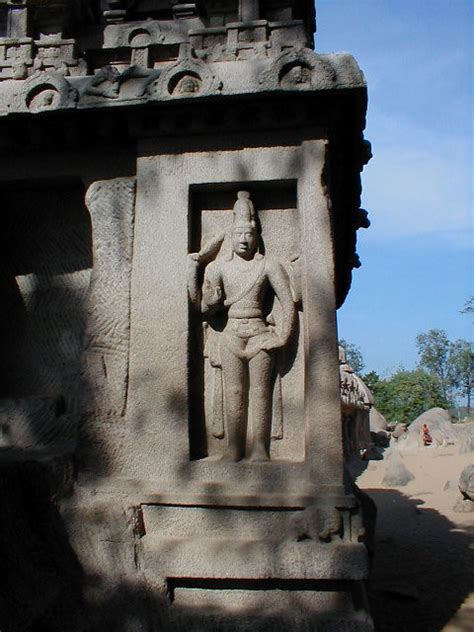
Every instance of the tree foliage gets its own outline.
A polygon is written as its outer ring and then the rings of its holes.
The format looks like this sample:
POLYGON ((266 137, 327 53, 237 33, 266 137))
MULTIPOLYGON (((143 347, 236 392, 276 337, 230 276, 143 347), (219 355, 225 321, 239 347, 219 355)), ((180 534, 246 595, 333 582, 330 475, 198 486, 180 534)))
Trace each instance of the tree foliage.
POLYGON ((449 403, 443 394, 438 378, 421 369, 411 371, 399 370, 388 378, 380 379, 375 372, 371 372, 362 377, 374 395, 376 408, 381 412, 390 423, 410 423, 425 411, 433 407, 447 408, 449 403))
POLYGON ((450 374, 451 378, 451 387, 456 394, 467 399, 468 415, 470 411, 472 393, 474 386, 474 353, 472 344, 465 340, 459 339, 451 343, 450 354, 451 370, 450 374))
POLYGON ((373 394, 375 390, 378 383, 379 383, 380 379, 379 375, 374 371, 370 371, 361 377, 366 385, 371 391, 373 394))
POLYGON ((450 359, 450 342, 445 331, 438 329, 432 329, 427 332, 419 334, 416 338, 416 344, 419 356, 419 367, 426 370, 431 374, 438 377, 441 387, 443 395, 446 400, 451 386, 451 375, 450 370, 451 366, 450 359))
POLYGON ((364 362, 361 350, 358 346, 343 339, 338 342, 346 351, 346 357, 348 363, 354 371, 356 373, 360 374, 364 367, 364 362))
MULTIPOLYGON (((390 422, 410 423, 425 411, 433 407, 449 408, 453 405, 455 398, 461 396, 467 398, 468 415, 474 388, 474 355, 472 345, 465 340, 450 341, 445 331, 440 329, 432 329, 417 336, 416 343, 419 357, 418 368, 412 371, 400 369, 387 378, 381 378, 374 370, 360 376, 374 395, 375 406, 386 418, 390 422)), ((347 361, 359 375, 364 365, 360 348, 341 339, 340 343, 346 350, 347 361)))
POLYGON ((459 395, 467 398, 467 405, 470 409, 470 404, 474 378, 473 371, 474 366, 472 345, 468 341, 460 339, 453 342, 449 340, 444 330, 434 329, 417 336, 416 341, 419 357, 419 367, 425 369, 439 380, 444 398, 448 400, 459 395))

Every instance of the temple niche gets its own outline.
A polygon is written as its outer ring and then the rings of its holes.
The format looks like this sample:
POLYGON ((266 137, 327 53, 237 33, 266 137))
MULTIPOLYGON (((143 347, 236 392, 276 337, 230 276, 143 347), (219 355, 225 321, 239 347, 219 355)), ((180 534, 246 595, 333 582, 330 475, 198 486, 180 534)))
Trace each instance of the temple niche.
POLYGON ((211 206, 220 199, 219 207, 235 198, 233 209, 194 209, 200 248, 198 252, 189 254, 189 295, 195 311, 201 313, 201 318, 194 315, 190 370, 190 387, 203 383, 203 393, 193 391, 199 405, 191 407, 192 411, 202 410, 203 420, 196 413, 190 417, 191 452, 214 458, 273 460, 283 459, 299 461, 304 460, 304 403, 302 375, 303 359, 299 307, 301 312, 301 275, 299 265, 299 229, 294 186, 282 184, 255 192, 229 190, 226 194, 197 193, 197 204, 211 206), (262 206, 257 210, 253 201, 255 197, 262 206), (240 387, 234 397, 229 390, 240 387), (213 282, 220 298, 213 295, 213 282), (236 428, 232 430, 232 414, 236 428))
POLYGON ((5 568, 8 598, 0 597, 1 630, 116 630, 120 632, 284 630, 373 630, 364 595, 369 571, 368 533, 359 495, 344 473, 344 455, 360 449, 349 429, 361 406, 366 413, 370 402, 353 395, 358 382, 338 356, 336 311, 349 291, 353 268, 361 265, 356 252, 356 230, 370 225, 360 199, 360 173, 372 155, 363 135, 368 91, 361 70, 349 53, 321 54, 314 50, 314 5, 300 0, 250 0, 172 4, 160 0, 41 2, 20 1, 0 6, 0 181, 3 221, 0 331, 4 361, 0 373, 0 452, 5 568))

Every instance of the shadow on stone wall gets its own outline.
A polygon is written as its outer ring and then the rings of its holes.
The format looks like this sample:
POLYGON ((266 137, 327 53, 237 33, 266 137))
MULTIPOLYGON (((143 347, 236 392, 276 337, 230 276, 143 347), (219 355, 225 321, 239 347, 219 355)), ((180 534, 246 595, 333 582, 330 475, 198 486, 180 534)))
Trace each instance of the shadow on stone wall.
POLYGON ((0 343, 3 361, 0 370, 0 441, 1 461, 65 454, 74 449, 77 439, 79 404, 77 397, 85 323, 84 299, 89 283, 92 260, 91 222, 83 201, 84 193, 80 179, 66 179, 20 182, 3 189, 3 235, 2 239, 0 297, 2 308, 0 314, 0 343))
MULTIPOLYGON (((0 467, 2 522, 1 556, 5 561, 1 572, 0 627, 3 632, 146 632, 172 631, 177 621, 191 631, 250 629, 254 632, 267 632, 299 626, 308 630, 316 625, 318 617, 334 611, 336 605, 325 600, 333 587, 323 583, 298 584, 289 596, 284 612, 261 612, 261 593, 273 589, 277 601, 283 586, 264 584, 227 585, 228 603, 219 608, 203 605, 173 605, 169 586, 152 586, 146 582, 140 564, 140 539, 143 534, 139 508, 122 500, 119 494, 93 499, 87 490, 75 487, 78 463, 69 446, 64 454, 48 453, 38 464, 37 446, 45 442, 44 425, 39 426, 36 417, 27 414, 26 424, 31 436, 22 448, 21 464, 3 462, 0 467), (314 621, 302 621, 300 612, 305 610, 305 594, 315 590, 321 592, 322 606, 314 621), (239 611, 239 590, 253 594, 253 606, 239 611)), ((74 432, 78 431, 77 398, 80 392, 84 404, 92 406, 92 387, 82 369, 77 347, 81 349, 86 316, 84 280, 90 272, 90 223, 83 233, 86 259, 71 269, 50 270, 40 265, 12 271, 12 277, 27 276, 23 292, 12 283, 12 311, 2 323, 3 338, 13 369, 12 389, 4 391, 3 396, 10 399, 48 397, 55 404, 53 422, 66 422, 65 415, 72 415, 74 432), (60 277, 60 283, 49 283, 52 277, 60 277), (52 289, 55 294, 53 302, 47 298, 52 289), (66 329, 73 323, 71 339, 66 329), (19 299, 28 295, 27 305, 19 299)), ((102 427, 82 427, 82 435, 88 439, 87 460, 95 463, 95 471, 107 476, 114 455, 110 453, 106 435, 110 427, 106 421, 102 427)), ((247 477, 257 497, 269 491, 270 482, 264 471, 256 476, 242 468, 241 478, 244 483, 247 477)), ((177 464, 170 476, 184 486, 193 479, 189 463, 177 464)), ((186 407, 185 393, 178 390, 169 395, 168 407, 172 411, 186 407)), ((45 247, 49 239, 40 231, 31 229, 34 238, 29 255, 34 262, 36 248, 45 247)), ((217 531, 228 526, 228 516, 222 512, 215 514, 213 528, 217 531)), ((278 483, 278 493, 292 494, 291 482, 282 478, 278 483)), ((210 482, 202 493, 213 505, 216 489, 210 482)), ((67 253, 67 240, 57 232, 58 244, 67 253)), ((244 182, 251 177, 242 164, 240 176, 244 182)), ((144 426, 145 420, 133 419, 136 430, 144 426)), ((212 593, 214 586, 206 584, 196 587, 212 593)), ((160 385, 159 366, 151 377, 160 385)), ((20 223, 17 239, 24 237, 20 223)), ((173 588, 192 590, 192 585, 173 588)), ((10 246, 10 259, 16 255, 10 246)))
POLYGON ((37 182, 31 181, 2 186, 2 233, 0 299, 0 344, 2 351, 2 365, 0 369, 0 531, 0 555, 2 562, 0 601, 0 629, 8 631, 67 629, 67 623, 80 602, 84 574, 72 548, 59 509, 60 498, 72 494, 75 474, 73 453, 77 446, 82 348, 85 322, 84 298, 89 282, 92 259, 91 222, 84 204, 84 191, 80 180, 67 178, 37 182), (65 628, 49 624, 49 617, 63 620, 65 628), (43 617, 45 622, 38 627, 36 622, 43 617))

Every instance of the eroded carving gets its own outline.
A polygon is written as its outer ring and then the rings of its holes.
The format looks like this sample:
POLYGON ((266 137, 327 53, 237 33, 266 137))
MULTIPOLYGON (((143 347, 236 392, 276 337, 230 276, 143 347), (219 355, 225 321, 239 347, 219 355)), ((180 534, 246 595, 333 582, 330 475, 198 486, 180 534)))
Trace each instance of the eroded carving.
POLYGON ((117 69, 111 66, 105 66, 98 71, 91 79, 88 83, 83 93, 84 95, 108 98, 117 98, 120 90, 120 84, 119 80, 120 74, 117 69))
POLYGON ((16 399, 0 399, 0 462, 9 460, 13 457, 18 460, 49 459, 72 451, 76 448, 77 434, 77 417, 68 411, 64 397, 54 398, 25 397, 16 399))
MULTIPOLYGON (((247 457, 252 460, 268 460, 274 398, 273 377, 276 350, 284 348, 292 335, 295 323, 295 306, 289 279, 284 267, 279 261, 263 255, 259 250, 260 238, 256 213, 248 192, 239 191, 233 212, 232 230, 216 236, 198 253, 190 253, 189 294, 192 304, 207 314, 224 312, 227 319, 220 332, 207 325, 207 342, 204 352, 213 367, 221 367, 223 383, 215 385, 212 428, 215 437, 227 436, 227 447, 221 459, 235 461, 247 457), (278 328, 272 314, 266 315, 265 305, 269 294, 279 300, 282 312, 281 322, 278 328), (223 391, 223 421, 220 413, 218 392, 221 387, 223 391), (203 286, 199 286, 199 267, 205 265, 203 286)), ((278 435, 282 433, 280 420, 274 433, 278 435)))
POLYGON ((172 90, 172 94, 177 93, 184 95, 189 95, 196 94, 200 92, 202 83, 199 77, 187 74, 185 74, 182 78, 178 80, 175 86, 172 90))
POLYGON ((343 529, 343 520, 339 509, 329 504, 309 505, 304 511, 296 513, 291 522, 290 536, 298 541, 309 540, 328 542, 342 537, 343 529))
POLYGON ((222 83, 215 75, 207 64, 199 60, 188 57, 183 53, 183 58, 175 64, 166 70, 154 81, 149 84, 148 92, 152 98, 165 99, 179 97, 187 97, 199 94, 200 95, 210 94, 219 92, 222 88, 222 83))
POLYGON ((286 88, 299 87, 310 87, 311 81, 311 69, 303 65, 298 64, 289 68, 282 77, 280 82, 282 87, 286 88))
POLYGON ((262 73, 259 82, 265 89, 327 89, 334 88, 337 82, 337 73, 329 60, 307 49, 293 49, 278 56, 270 69, 262 73))
POLYGON ((352 367, 348 364, 345 349, 339 344, 339 361, 341 398, 343 405, 347 407, 352 407, 360 409, 369 409, 374 403, 373 395, 360 377, 354 371, 352 367))
POLYGON ((130 315, 130 284, 132 260, 132 248, 134 224, 135 178, 118 178, 113 180, 96 182, 90 186, 86 196, 86 203, 91 213, 94 240, 93 247, 94 266, 87 301, 87 329, 85 343, 85 363, 90 382, 96 385, 94 400, 95 410, 110 416, 124 415, 127 393, 130 315))
POLYGON ((84 60, 78 57, 75 39, 63 39, 57 34, 48 35, 42 34, 38 41, 28 37, 14 38, 1 38, 0 45, 0 79, 10 79, 20 80, 39 71, 56 72, 65 76, 84 76, 87 72, 87 66, 84 60))
POLYGON ((77 101, 77 92, 64 78, 60 73, 54 72, 38 72, 23 83, 19 91, 12 100, 11 108, 21 111, 28 111, 34 113, 49 110, 76 107, 77 101))

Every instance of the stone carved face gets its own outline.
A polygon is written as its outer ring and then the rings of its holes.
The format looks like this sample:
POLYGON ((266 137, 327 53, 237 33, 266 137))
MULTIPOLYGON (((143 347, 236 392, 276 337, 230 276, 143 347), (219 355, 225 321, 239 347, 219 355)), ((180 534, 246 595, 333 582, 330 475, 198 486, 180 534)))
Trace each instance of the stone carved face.
POLYGON ((282 84, 288 86, 298 86, 311 83, 311 70, 304 66, 300 65, 296 65, 291 68, 284 76, 282 80, 282 84))
POLYGON ((301 66, 296 66, 289 71, 289 78, 295 83, 308 83, 310 80, 310 73, 309 69, 301 66))
POLYGON ((256 227, 250 223, 240 223, 234 226, 232 234, 232 244, 233 252, 244 259, 248 259, 252 258, 256 251, 258 246, 258 236, 256 227))
POLYGON ((59 100, 59 95, 57 91, 52 87, 48 87, 37 92, 30 96, 27 102, 29 110, 34 112, 44 110, 51 109, 55 108, 58 104, 59 100))
POLYGON ((192 94, 196 93, 200 91, 200 82, 197 78, 190 75, 186 75, 179 81, 176 87, 175 91, 181 94, 192 94))

